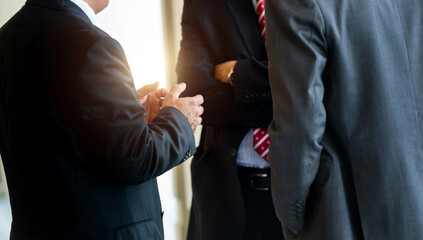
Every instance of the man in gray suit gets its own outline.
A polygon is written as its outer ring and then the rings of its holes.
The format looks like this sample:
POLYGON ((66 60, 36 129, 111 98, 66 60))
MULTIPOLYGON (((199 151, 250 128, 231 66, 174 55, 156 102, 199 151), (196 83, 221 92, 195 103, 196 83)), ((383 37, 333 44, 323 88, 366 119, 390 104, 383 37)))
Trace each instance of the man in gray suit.
POLYGON ((423 239, 423 70, 423 0, 267 0, 267 45, 269 61, 270 80, 274 110, 274 119, 270 126, 271 146, 269 157, 272 171, 271 176, 274 203, 279 217, 289 239, 337 240, 364 239, 378 240, 423 239))

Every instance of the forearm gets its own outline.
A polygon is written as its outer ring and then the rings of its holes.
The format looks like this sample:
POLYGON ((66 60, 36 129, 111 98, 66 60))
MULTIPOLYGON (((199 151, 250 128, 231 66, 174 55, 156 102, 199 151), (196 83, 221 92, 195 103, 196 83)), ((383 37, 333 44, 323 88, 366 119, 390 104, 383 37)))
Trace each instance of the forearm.
POLYGON ((72 82, 68 98, 73 100, 69 108, 58 113, 75 138, 74 145, 80 155, 81 162, 89 169, 117 182, 128 184, 135 184, 150 180, 183 161, 188 151, 195 152, 193 132, 190 125, 184 115, 174 108, 163 108, 149 126, 145 120, 146 111, 139 102, 130 72, 125 60, 123 50, 115 40, 106 37, 95 42, 88 51, 79 73, 72 82))
POLYGON ((265 104, 271 104, 271 96, 270 87, 268 79, 268 63, 267 59, 260 61, 254 58, 238 59, 234 69, 233 79, 232 84, 233 84, 234 92, 235 99, 240 103, 248 103, 261 102, 265 104))
POLYGON ((133 126, 135 129, 121 129, 120 133, 115 132, 118 136, 114 137, 123 140, 120 142, 116 141, 114 146, 109 146, 115 151, 105 151, 115 154, 106 154, 105 159, 109 159, 111 172, 117 172, 113 176, 118 181, 130 184, 137 184, 148 181, 162 174, 172 168, 182 163, 195 153, 195 142, 191 127, 189 123, 181 112, 175 108, 171 107, 167 107, 162 109, 151 124, 141 129, 137 126, 133 126))
POLYGON ((267 127, 272 117, 272 105, 270 91, 267 76, 267 61, 262 63, 252 59, 240 60, 235 67, 234 80, 234 87, 227 83, 223 83, 214 78, 214 74, 210 67, 204 67, 212 64, 208 63, 200 66, 196 64, 198 61, 189 62, 181 57, 186 49, 181 49, 180 59, 178 63, 177 74, 178 72, 178 82, 187 82, 187 89, 184 95, 189 96, 198 94, 202 94, 205 100, 204 104, 203 125, 242 125, 250 127, 267 127))
MULTIPOLYGON (((207 41, 204 37, 203 29, 199 26, 196 14, 191 7, 192 2, 185 0, 182 20, 182 35, 181 48, 176 69, 178 81, 187 83, 187 89, 182 96, 193 96, 199 94, 203 95, 204 99, 204 104, 203 125, 243 125, 251 127, 267 127, 272 117, 272 110, 270 92, 267 77, 267 61, 259 61, 253 58, 244 60, 238 59, 240 62, 238 74, 242 76, 234 87, 226 83, 222 83, 215 78, 215 69, 217 65, 226 61, 216 59, 216 54, 213 53, 207 41), (262 73, 253 73, 258 71, 262 73)), ((226 59, 228 61, 237 59, 226 59)))

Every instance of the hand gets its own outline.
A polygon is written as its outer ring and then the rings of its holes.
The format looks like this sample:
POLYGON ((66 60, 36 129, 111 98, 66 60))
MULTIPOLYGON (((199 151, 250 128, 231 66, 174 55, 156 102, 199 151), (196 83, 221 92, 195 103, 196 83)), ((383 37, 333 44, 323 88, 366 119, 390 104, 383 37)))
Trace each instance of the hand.
POLYGON ((228 74, 229 74, 231 69, 234 68, 237 62, 238 61, 233 60, 231 61, 229 61, 216 65, 215 70, 214 77, 220 82, 229 84, 228 78, 228 74))
POLYGON ((182 83, 176 85, 172 87, 168 94, 166 95, 164 100, 162 106, 163 107, 169 106, 174 107, 181 111, 185 116, 191 125, 194 133, 197 127, 202 121, 201 114, 205 111, 201 105, 204 101, 203 96, 199 95, 192 97, 179 98, 179 96, 186 88, 186 83, 182 83))
POLYGON ((298 231, 293 230, 289 230, 295 235, 298 235, 298 231))
POLYGON ((156 116, 160 110, 163 101, 163 97, 168 94, 169 91, 166 89, 157 89, 159 85, 159 82, 155 82, 155 83, 147 85, 137 90, 137 94, 139 101, 144 107, 146 110, 147 115, 146 113, 145 119, 147 123, 151 123, 156 116))

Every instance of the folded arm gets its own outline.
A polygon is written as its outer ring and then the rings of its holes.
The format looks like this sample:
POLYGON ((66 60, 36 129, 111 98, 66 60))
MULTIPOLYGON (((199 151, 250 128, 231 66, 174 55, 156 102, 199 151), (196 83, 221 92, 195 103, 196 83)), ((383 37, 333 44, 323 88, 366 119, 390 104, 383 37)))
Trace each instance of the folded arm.
POLYGON ((267 65, 267 60, 259 60, 255 58, 235 59, 227 59, 217 60, 216 54, 214 54, 204 39, 206 36, 205 30, 200 28, 194 12, 191 8, 190 1, 185 1, 182 19, 182 33, 183 37, 177 65, 178 82, 187 82, 187 90, 183 95, 190 96, 201 94, 204 96, 204 108, 203 121, 205 125, 242 125, 250 127, 266 127, 272 118, 272 109, 270 91, 268 80, 267 65), (215 78, 215 70, 217 65, 231 60, 237 61, 234 70, 234 78, 233 87, 229 84, 221 82, 215 78))

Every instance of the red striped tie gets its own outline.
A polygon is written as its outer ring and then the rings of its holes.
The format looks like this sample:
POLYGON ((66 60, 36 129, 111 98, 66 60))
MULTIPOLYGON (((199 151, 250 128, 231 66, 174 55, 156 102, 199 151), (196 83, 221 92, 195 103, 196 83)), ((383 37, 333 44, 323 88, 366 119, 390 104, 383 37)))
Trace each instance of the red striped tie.
POLYGON ((270 144, 270 140, 269 135, 266 129, 256 128, 254 130, 253 138, 254 136, 253 142, 254 146, 254 150, 267 161, 268 159, 268 153, 270 144))
POLYGON ((265 28, 266 30, 265 23, 265 1, 263 0, 257 0, 256 9, 257 14, 258 16, 258 20, 261 32, 261 35, 265 43, 265 28))
MULTIPOLYGON (((253 145, 255 151, 267 161, 268 161, 268 153, 270 144, 270 140, 269 135, 266 129, 256 128, 255 128, 253 133, 253 145)), ((256 6, 256 10, 258 17, 258 19, 262 37, 264 42, 265 42, 265 8, 264 4, 265 4, 264 0, 258 0, 256 6)))

